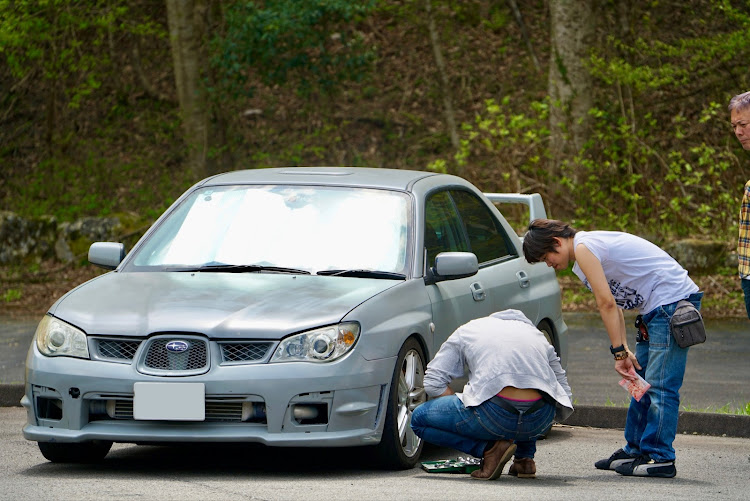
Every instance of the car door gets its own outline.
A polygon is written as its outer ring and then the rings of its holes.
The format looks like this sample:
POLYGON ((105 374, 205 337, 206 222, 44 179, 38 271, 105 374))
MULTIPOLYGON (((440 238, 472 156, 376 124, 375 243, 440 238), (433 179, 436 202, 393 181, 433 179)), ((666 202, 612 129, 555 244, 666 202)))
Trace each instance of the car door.
POLYGON ((528 271, 529 266, 519 253, 511 239, 516 237, 509 234, 484 201, 471 191, 455 188, 431 193, 425 200, 425 232, 424 239, 428 266, 433 266, 436 254, 450 251, 473 252, 477 257, 479 268, 477 275, 461 279, 442 281, 425 287, 432 304, 435 329, 433 354, 457 327, 475 318, 482 317, 503 309, 512 308, 522 310, 533 322, 538 314, 538 299, 534 298, 528 271))
MULTIPOLYGON (((431 302, 435 329, 431 351, 433 355, 456 328, 472 319, 490 315, 493 311, 493 306, 483 289, 487 286, 479 275, 469 277, 442 281, 426 285, 427 293, 431 302)), ((449 189, 430 193, 425 202, 425 233, 424 238, 428 267, 434 266, 436 256, 442 252, 471 252, 465 226, 449 189)))
POLYGON ((473 193, 463 190, 452 190, 451 194, 463 223, 469 243, 469 250, 477 256, 479 267, 478 277, 492 312, 510 308, 521 310, 533 322, 538 322, 539 306, 539 294, 532 285, 531 266, 520 254, 513 240, 518 240, 495 216, 483 200, 473 193))

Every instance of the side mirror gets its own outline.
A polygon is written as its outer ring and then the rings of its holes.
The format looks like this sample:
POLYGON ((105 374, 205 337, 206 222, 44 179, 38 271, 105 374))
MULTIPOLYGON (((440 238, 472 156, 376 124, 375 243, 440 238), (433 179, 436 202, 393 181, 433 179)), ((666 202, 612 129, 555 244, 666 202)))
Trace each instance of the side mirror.
POLYGON ((106 269, 113 270, 121 263, 125 256, 125 247, 123 243, 109 242, 95 242, 90 247, 88 255, 88 261, 92 264, 106 269))
POLYGON ((457 279, 472 276, 478 273, 478 261, 475 254, 467 252, 444 252, 437 255, 435 259, 435 266, 429 269, 428 277, 425 277, 425 282, 429 284, 447 280, 457 279))

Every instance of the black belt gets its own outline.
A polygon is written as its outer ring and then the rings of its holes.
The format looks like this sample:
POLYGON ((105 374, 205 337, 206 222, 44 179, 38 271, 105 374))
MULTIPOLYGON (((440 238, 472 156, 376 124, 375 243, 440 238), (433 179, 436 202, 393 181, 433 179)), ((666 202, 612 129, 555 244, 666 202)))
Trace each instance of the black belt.
MULTIPOLYGON (((496 395, 489 400, 497 405, 498 405, 506 410, 515 414, 520 414, 520 411, 511 403, 507 399, 500 397, 496 395)), ((524 411, 525 414, 529 414, 538 410, 545 406, 547 403, 545 398, 541 398, 531 405, 528 409, 524 411)))

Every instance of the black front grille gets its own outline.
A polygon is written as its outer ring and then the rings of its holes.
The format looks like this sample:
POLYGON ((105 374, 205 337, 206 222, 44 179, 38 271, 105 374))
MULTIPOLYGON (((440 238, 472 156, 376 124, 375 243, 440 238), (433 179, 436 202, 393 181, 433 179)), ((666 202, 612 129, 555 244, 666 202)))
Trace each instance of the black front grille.
POLYGON ((132 361, 138 348, 140 345, 141 341, 137 340, 98 339, 95 340, 96 352, 98 358, 110 359, 124 361, 132 361))
POLYGON ((122 419, 133 420, 133 410, 134 406, 132 398, 127 400, 117 400, 113 402, 115 402, 113 414, 113 419, 122 419))
MULTIPOLYGON (((243 422, 243 397, 235 397, 228 399, 220 398, 207 398, 205 402, 205 422, 243 422)), ((96 411, 89 410, 89 421, 113 419, 118 420, 133 420, 133 399, 125 397, 114 397, 106 399, 98 399, 99 404, 96 411)), ((265 413, 259 416, 246 418, 245 423, 266 423, 265 413)), ((254 406, 263 406, 263 402, 255 402, 254 406)))
POLYGON ((237 363, 258 362, 264 360, 273 344, 272 342, 262 342, 244 342, 222 343, 220 345, 221 347, 222 361, 229 363, 237 363))
POLYGON ((205 339, 190 337, 165 337, 151 339, 147 348, 140 368, 145 372, 162 375, 190 375, 202 373, 208 370, 209 365, 208 350, 208 345, 205 339), (187 345, 183 351, 168 350, 168 345, 172 347, 183 343, 187 345))

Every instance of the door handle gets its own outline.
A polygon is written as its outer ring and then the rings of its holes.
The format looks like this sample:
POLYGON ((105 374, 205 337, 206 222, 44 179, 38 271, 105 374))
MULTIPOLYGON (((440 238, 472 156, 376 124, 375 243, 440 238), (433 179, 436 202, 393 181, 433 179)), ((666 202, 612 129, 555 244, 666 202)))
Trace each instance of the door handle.
POLYGON ((528 288, 530 285, 530 279, 528 275, 525 271, 521 270, 516 273, 516 274, 519 284, 521 288, 528 288))
POLYGON ((473 282, 470 287, 474 301, 483 301, 486 297, 485 291, 483 289, 482 285, 478 282, 473 282))

